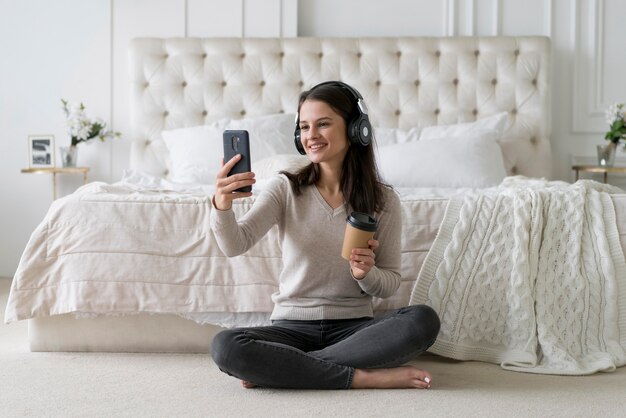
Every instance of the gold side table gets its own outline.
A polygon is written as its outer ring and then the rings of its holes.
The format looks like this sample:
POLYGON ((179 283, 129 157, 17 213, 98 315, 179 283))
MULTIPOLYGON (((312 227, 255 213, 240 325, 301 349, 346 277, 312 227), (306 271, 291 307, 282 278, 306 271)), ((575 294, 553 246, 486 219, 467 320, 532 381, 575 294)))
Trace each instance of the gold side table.
POLYGON ((603 173, 603 182, 607 184, 608 173, 619 173, 626 174, 626 167, 614 167, 616 166, 609 167, 605 166, 585 165, 573 165, 571 169, 575 171, 575 180, 577 181, 579 178, 579 172, 596 173, 603 173))
POLYGON ((34 173, 38 174, 45 173, 51 173, 53 182, 53 199, 56 200, 57 196, 57 189, 56 174, 70 174, 83 173, 83 184, 87 184, 87 174, 89 171, 89 167, 47 167, 45 168, 32 168, 22 169, 20 173, 34 173))

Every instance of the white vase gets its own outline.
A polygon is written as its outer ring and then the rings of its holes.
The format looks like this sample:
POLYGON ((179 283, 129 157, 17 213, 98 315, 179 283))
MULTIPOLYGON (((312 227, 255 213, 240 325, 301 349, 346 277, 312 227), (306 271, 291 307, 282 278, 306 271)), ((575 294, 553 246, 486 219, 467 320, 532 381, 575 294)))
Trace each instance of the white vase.
POLYGON ((613 142, 609 142, 604 145, 597 145, 598 165, 604 167, 612 167, 614 163, 616 150, 617 146, 613 142))
POLYGON ((67 147, 59 147, 61 155, 62 167, 76 167, 77 163, 77 146, 69 146, 67 147))

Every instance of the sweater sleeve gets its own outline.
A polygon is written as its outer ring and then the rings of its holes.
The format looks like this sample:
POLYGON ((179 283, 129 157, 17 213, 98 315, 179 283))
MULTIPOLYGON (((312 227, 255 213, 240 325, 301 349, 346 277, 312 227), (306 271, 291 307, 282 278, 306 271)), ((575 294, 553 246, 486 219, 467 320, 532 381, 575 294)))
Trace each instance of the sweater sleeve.
POLYGON ((244 214, 238 221, 232 208, 222 211, 213 207, 210 216, 210 224, 219 247, 226 256, 231 257, 245 253, 268 232, 271 227, 279 222, 284 206, 285 193, 283 193, 283 187, 288 186, 281 176, 271 180, 268 184, 266 189, 259 194, 249 211, 244 214))
POLYGON ((375 237, 379 242, 379 246, 375 254, 375 265, 363 279, 357 281, 362 290, 368 294, 375 297, 386 298, 394 294, 400 285, 401 277, 401 239, 402 217, 399 197, 393 190, 389 189, 385 208, 379 216, 379 226, 375 237))

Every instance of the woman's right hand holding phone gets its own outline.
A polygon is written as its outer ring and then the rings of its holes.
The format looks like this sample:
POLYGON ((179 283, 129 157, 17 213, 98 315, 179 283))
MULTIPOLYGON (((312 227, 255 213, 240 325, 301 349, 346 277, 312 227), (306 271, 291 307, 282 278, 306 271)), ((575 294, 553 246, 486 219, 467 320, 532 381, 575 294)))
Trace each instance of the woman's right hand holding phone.
POLYGON ((242 158, 241 154, 237 154, 226 163, 222 162, 222 167, 218 173, 216 179, 216 189, 213 199, 213 203, 216 209, 221 210, 229 210, 232 206, 232 200, 252 196, 252 192, 239 192, 234 190, 247 186, 251 186, 256 182, 254 172, 246 172, 229 176, 228 174, 236 163, 242 158))

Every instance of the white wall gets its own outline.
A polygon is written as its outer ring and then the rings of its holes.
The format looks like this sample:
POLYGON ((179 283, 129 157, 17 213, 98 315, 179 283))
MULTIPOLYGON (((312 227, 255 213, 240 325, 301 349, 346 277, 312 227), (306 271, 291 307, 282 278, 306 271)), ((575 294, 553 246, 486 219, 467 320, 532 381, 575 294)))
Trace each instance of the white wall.
MULTIPOLYGON (((12 276, 30 234, 43 217, 52 199, 51 177, 44 175, 21 174, 20 169, 28 166, 26 141, 29 134, 55 134, 57 147, 68 143, 59 101, 61 97, 86 104, 89 115, 105 118, 124 135, 122 139, 80 147, 79 164, 91 167, 90 180, 117 181, 128 164, 129 135, 127 41, 136 36, 396 36, 549 35, 553 43, 553 116, 552 131, 555 179, 572 180, 571 161, 594 162, 595 145, 601 143, 605 126, 603 111, 613 101, 626 101, 626 83, 622 82, 626 59, 623 51, 622 16, 626 16, 626 3, 622 0, 120 0, 0 0, 0 197, 0 276, 12 276)), ((81 184, 80 176, 59 177, 60 194, 69 193, 81 184)), ((626 179, 620 178, 614 182, 626 188, 626 179)))
MULTIPOLYGON (((0 276, 12 276, 30 234, 43 217, 52 199, 51 175, 20 174, 20 169, 28 167, 27 138, 29 134, 54 134, 57 146, 70 144, 65 134, 60 98, 64 97, 72 101, 83 101, 94 116, 109 117, 110 98, 110 9, 108 3, 98 0, 13 1, 1 0, 0 8, 0 173, 0 276)), ((101 143, 81 149, 81 162, 92 167, 92 178, 109 180, 110 176, 110 144, 101 143)), ((60 191, 65 192, 81 182, 79 178, 60 178, 60 191)))

